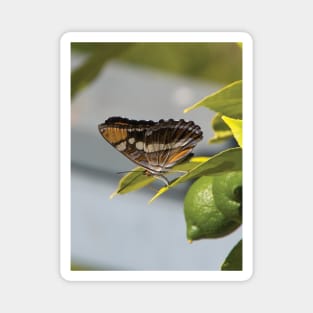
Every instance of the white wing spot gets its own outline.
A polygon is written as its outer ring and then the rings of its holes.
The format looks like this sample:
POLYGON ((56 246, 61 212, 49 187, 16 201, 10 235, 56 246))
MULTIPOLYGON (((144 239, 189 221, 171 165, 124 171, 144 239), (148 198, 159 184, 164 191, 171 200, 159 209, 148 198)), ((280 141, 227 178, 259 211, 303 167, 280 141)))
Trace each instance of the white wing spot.
POLYGON ((135 138, 129 138, 128 141, 131 145, 132 144, 135 142, 135 138))
POLYGON ((119 151, 124 151, 126 148, 126 141, 124 141, 122 142, 116 146, 116 149, 119 151))
POLYGON ((144 146, 142 141, 138 141, 137 143, 136 141, 136 148, 139 150, 143 150, 143 148, 144 146))
POLYGON ((154 152, 155 152, 154 145, 152 144, 148 144, 145 150, 145 151, 149 153, 154 152))

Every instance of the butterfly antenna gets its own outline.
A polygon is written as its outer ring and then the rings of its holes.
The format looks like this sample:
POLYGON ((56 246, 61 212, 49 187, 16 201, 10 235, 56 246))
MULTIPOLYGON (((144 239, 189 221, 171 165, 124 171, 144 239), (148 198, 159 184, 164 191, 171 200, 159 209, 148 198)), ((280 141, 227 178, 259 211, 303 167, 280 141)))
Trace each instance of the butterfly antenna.
POLYGON ((137 170, 133 170, 131 171, 126 171, 116 172, 116 174, 122 174, 136 172, 144 172, 140 170, 135 171, 137 170))

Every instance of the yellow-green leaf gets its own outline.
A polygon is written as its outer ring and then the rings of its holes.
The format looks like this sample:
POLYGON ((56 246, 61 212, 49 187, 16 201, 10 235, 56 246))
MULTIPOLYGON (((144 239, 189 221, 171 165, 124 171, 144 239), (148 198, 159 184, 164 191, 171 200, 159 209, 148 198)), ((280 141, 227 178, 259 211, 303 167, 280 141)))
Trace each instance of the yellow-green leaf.
POLYGON ((243 120, 230 118, 226 116, 222 116, 221 118, 222 118, 232 131, 233 135, 241 148, 242 146, 242 121, 243 120))
POLYGON ((203 106, 214 111, 219 112, 230 117, 235 118, 241 118, 242 114, 242 80, 236 81, 226 86, 214 93, 204 98, 198 102, 184 110, 184 113, 188 112, 199 107, 203 106))
POLYGON ((140 189, 146 186, 154 181, 154 180, 153 176, 148 176, 144 174, 145 170, 140 167, 138 167, 134 169, 129 173, 122 177, 115 192, 109 197, 112 198, 116 195, 119 194, 123 194, 140 189))
POLYGON ((227 139, 231 137, 232 137, 232 132, 230 128, 228 126, 222 119, 222 115, 221 113, 217 113, 213 118, 211 122, 212 127, 214 131, 214 135, 211 139, 210 137, 209 143, 216 143, 227 139))
MULTIPOLYGON (((207 175, 217 175, 219 174, 242 169, 242 152, 241 148, 230 148, 232 149, 225 150, 215 155, 210 158, 206 157, 194 157, 184 162, 173 167, 170 172, 165 175, 181 171, 185 171, 186 173, 170 182, 168 186, 162 187, 149 202, 150 203, 162 194, 177 185, 200 176, 207 175)), ((110 196, 112 197, 118 194, 123 194, 143 188, 155 180, 154 176, 147 176, 143 173, 146 171, 142 168, 137 168, 123 177, 120 181, 117 190, 110 196)))
MULTIPOLYGON (((150 184, 156 180, 153 176, 149 176, 145 175, 145 169, 141 168, 142 167, 137 167, 129 173, 123 177, 122 177, 116 190, 110 197, 111 198, 118 194, 123 194, 137 190, 142 188, 150 184)), ((188 172, 199 165, 207 161, 209 157, 193 157, 188 160, 184 162, 173 167, 168 174, 180 172, 178 171, 188 172)))
POLYGON ((232 149, 225 150, 213 156, 206 161, 199 164, 190 170, 185 174, 174 180, 167 186, 161 188, 149 202, 150 203, 162 194, 180 183, 186 182, 188 180, 196 178, 200 176, 204 176, 216 175, 227 172, 241 170, 242 168, 242 152, 241 148, 230 148, 232 149))

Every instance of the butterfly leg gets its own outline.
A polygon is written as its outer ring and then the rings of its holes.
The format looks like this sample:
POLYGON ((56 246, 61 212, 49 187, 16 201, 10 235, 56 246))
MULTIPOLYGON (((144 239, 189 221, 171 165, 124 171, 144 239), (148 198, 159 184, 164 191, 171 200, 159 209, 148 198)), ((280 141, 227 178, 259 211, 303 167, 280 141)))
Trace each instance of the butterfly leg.
POLYGON ((165 171, 168 173, 181 173, 186 174, 190 171, 184 170, 171 170, 169 169, 165 171))
POLYGON ((154 177, 155 178, 159 180, 160 180, 165 183, 166 186, 170 185, 169 184, 169 182, 166 177, 161 174, 156 174, 158 175, 153 175, 154 177))

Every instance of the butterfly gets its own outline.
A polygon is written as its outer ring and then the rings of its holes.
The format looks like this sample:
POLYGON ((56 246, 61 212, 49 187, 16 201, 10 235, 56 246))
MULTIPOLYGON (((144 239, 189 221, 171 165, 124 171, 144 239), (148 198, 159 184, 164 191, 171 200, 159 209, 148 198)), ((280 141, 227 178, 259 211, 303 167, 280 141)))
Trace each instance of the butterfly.
POLYGON ((193 121, 177 120, 170 119, 166 120, 161 119, 157 122, 149 120, 133 120, 121 117, 110 117, 103 123, 98 125, 99 130, 104 139, 125 156, 136 164, 145 169, 144 175, 152 176, 163 181, 166 185, 170 184, 163 174, 169 172, 172 167, 190 157, 193 149, 203 136, 200 126, 196 125, 193 121))

